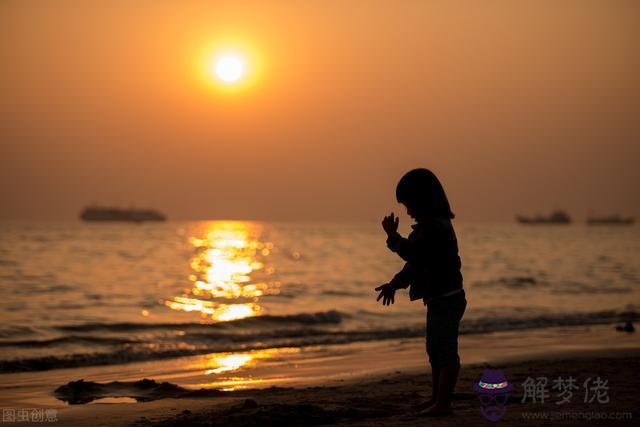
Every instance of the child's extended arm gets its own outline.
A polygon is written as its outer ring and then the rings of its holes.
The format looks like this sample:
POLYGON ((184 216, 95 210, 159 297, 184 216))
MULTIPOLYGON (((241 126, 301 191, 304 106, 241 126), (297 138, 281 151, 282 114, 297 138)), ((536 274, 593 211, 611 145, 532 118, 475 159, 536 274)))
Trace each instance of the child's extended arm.
POLYGON ((408 287, 410 283, 410 270, 411 266, 407 261, 402 269, 402 270, 395 274, 390 282, 396 290, 399 289, 404 289, 408 287))
POLYGON ((383 305, 388 305, 394 303, 395 294, 396 290, 405 288, 409 286, 410 282, 410 267, 409 263, 406 263, 402 270, 395 275, 389 283, 380 286, 374 289, 380 292, 378 296, 377 301, 383 298, 383 305))

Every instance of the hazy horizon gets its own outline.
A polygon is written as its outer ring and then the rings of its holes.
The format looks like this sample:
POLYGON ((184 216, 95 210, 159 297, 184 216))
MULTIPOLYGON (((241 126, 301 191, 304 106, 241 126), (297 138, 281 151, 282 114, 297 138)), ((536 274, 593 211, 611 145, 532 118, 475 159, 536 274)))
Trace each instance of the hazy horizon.
POLYGON ((405 214, 394 198, 395 185, 404 172, 415 167, 429 167, 441 178, 459 222, 512 221, 515 214, 536 215, 563 208, 579 223, 589 214, 640 216, 640 54, 640 3, 632 1, 577 0, 517 3, 498 1, 368 2, 135 2, 90 3, 78 1, 37 2, 3 1, 0 10, 0 219, 74 220, 84 206, 92 204, 157 208, 174 220, 215 219, 376 221, 391 210, 405 214), (223 90, 203 80, 199 62, 204 52, 223 41, 249 53, 261 69, 242 90, 223 90))

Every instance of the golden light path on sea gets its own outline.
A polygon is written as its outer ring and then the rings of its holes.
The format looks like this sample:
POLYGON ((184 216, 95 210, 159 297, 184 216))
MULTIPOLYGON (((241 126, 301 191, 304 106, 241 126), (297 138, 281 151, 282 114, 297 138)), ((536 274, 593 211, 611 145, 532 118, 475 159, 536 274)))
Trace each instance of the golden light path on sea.
POLYGON ((268 256, 273 248, 273 243, 259 241, 262 228, 260 224, 242 221, 216 221, 208 224, 202 236, 191 236, 189 240, 195 253, 190 262, 192 273, 189 278, 192 284, 191 288, 183 294, 165 302, 168 307, 175 310, 199 312, 202 317, 207 317, 220 322, 230 321, 259 315, 262 310, 258 300, 262 295, 277 293, 278 289, 260 281, 256 282, 252 280, 252 273, 264 269, 264 264, 261 260, 268 256))

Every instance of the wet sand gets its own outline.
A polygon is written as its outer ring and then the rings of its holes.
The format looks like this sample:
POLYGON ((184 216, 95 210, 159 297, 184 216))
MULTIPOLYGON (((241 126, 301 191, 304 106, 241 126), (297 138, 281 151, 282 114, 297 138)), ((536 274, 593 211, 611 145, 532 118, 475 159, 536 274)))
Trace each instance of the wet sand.
MULTIPOLYGON (((113 398, 97 400, 90 404, 66 406, 60 402, 46 406, 57 409, 57 425, 121 426, 130 425, 223 425, 228 426, 373 425, 457 425, 462 423, 489 424, 480 413, 480 403, 472 387, 487 366, 501 368, 514 387, 504 420, 508 422, 529 425, 561 424, 568 425, 583 423, 590 417, 589 425, 622 425, 640 417, 640 380, 637 373, 640 368, 640 334, 619 333, 610 326, 544 329, 515 333, 500 333, 461 337, 461 352, 464 364, 458 385, 453 416, 426 420, 412 410, 412 406, 430 395, 430 380, 424 361, 424 351, 417 340, 378 342, 339 356, 314 357, 272 365, 272 381, 252 383, 263 388, 241 388, 192 393, 199 388, 179 380, 180 375, 155 376, 156 383, 119 382, 112 386, 104 384, 121 378, 78 376, 81 371, 67 370, 66 375, 72 378, 99 381, 100 387, 80 387, 84 393, 100 390, 100 396, 109 396, 111 387, 113 398), (523 384, 527 377, 547 377, 549 382, 546 388, 549 394, 545 403, 523 402, 523 384), (599 377, 608 381, 608 403, 584 402, 584 380, 599 377), (552 389, 552 379, 575 377, 577 387, 569 404, 557 405, 559 391, 552 389), (136 387, 147 387, 146 396, 156 400, 139 403, 118 403, 134 401, 136 387), (604 416, 622 417, 614 420, 598 418, 604 416)), ((57 375, 58 382, 51 381, 48 394, 63 384, 61 374, 54 371, 49 375, 57 375)), ((132 366, 129 378, 140 380, 136 375, 132 366)), ((26 406, 18 398, 11 406, 26 406)), ((6 394, 2 406, 7 407, 6 394)))

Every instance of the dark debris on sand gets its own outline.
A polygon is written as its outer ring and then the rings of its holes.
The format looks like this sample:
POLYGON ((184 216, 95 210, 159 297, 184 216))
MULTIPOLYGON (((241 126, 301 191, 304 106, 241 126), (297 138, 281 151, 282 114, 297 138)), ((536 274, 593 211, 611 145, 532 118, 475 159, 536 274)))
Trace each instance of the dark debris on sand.
POLYGON ((224 392, 212 389, 188 390, 177 385, 166 382, 159 383, 154 380, 145 379, 134 382, 121 382, 117 381, 108 383, 98 383, 90 381, 81 380, 73 381, 57 388, 53 393, 57 398, 70 404, 83 404, 91 402, 98 399, 112 397, 128 397, 136 399, 139 402, 143 402, 166 398, 205 397, 214 397, 225 396, 224 392))

